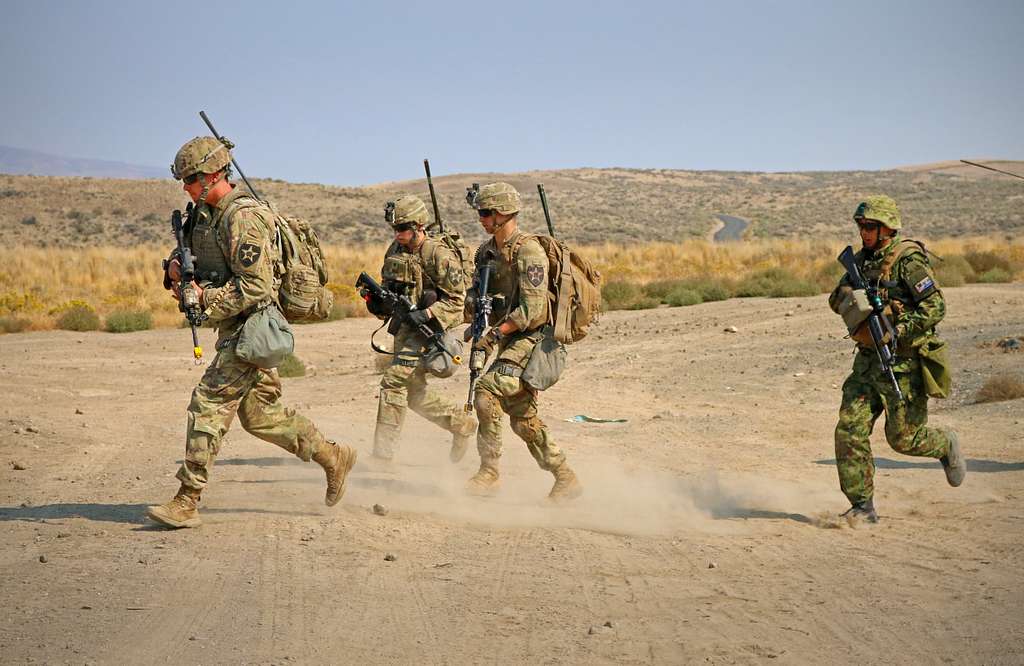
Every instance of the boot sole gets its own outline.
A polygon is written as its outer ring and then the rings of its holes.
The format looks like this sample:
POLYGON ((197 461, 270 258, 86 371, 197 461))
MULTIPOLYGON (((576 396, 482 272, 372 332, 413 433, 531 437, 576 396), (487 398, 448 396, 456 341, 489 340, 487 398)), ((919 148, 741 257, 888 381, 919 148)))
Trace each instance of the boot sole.
MULTIPOLYGON (((951 442, 951 449, 955 447, 958 459, 961 464, 955 468, 950 465, 944 463, 943 466, 948 484, 953 487, 959 487, 963 482, 967 474, 966 463, 962 451, 959 445, 959 439, 957 435, 951 431, 947 431, 947 436, 951 442), (959 478, 955 478, 956 470, 960 470, 959 478)), ((944 460, 948 461, 948 457, 944 460)))
POLYGON ((147 511, 147 516, 154 521, 163 525, 175 528, 191 528, 200 526, 202 523, 201 517, 197 517, 183 521, 176 520, 159 512, 159 507, 149 507, 147 511))
POLYGON ((547 500, 553 504, 565 503, 577 499, 583 495, 583 488, 581 485, 577 485, 565 493, 557 496, 548 495, 547 500))
POLYGON ((356 462, 358 456, 358 452, 356 449, 349 447, 351 454, 343 472, 338 494, 332 502, 328 497, 325 497, 325 504, 328 506, 334 506, 342 499, 347 489, 347 477, 356 462))

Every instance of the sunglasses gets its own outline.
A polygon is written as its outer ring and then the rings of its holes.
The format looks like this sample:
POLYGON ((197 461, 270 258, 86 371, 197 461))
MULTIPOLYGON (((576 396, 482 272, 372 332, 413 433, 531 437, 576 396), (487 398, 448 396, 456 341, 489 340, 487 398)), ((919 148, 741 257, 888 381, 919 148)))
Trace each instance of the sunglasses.
POLYGON ((415 229, 417 225, 413 222, 407 222, 394 225, 393 224, 393 228, 396 233, 409 231, 415 229))
POLYGON ((858 222, 858 227, 862 230, 870 232, 874 232, 878 230, 881 224, 877 222, 858 222))
POLYGON ((183 183, 186 185, 191 185, 197 182, 200 176, 199 172, 183 178, 183 183))
POLYGON ((496 214, 496 210, 487 208, 481 208, 477 210, 480 218, 484 218, 492 216, 496 214))

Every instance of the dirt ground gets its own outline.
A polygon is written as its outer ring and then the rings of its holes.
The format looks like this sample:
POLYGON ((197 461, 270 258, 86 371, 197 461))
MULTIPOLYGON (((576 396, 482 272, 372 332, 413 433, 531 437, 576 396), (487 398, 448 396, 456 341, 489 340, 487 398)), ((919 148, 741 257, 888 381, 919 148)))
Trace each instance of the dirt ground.
MULTIPOLYGON (((372 471, 360 462, 341 505, 325 508, 323 472, 233 427, 202 504, 203 527, 170 532, 148 523, 144 509, 174 494, 189 393, 203 370, 192 365, 186 329, 128 334, 50 332, 0 336, 0 608, 0 662, 7 663, 759 663, 1022 663, 1024 657, 1024 400, 975 405, 973 395, 986 378, 1000 371, 1022 372, 1024 352, 1006 353, 990 344, 1004 336, 1024 336, 1024 284, 948 289, 949 317, 940 330, 953 347, 957 386, 950 400, 932 402, 932 423, 959 430, 971 470, 962 488, 948 488, 938 462, 900 456, 876 433, 878 526, 855 530, 834 516, 847 508, 834 471, 832 430, 852 350, 822 297, 774 300, 750 299, 606 316, 596 334, 572 349, 566 377, 542 397, 541 412, 585 484, 585 495, 571 507, 549 509, 542 501, 553 479, 536 467, 522 443, 506 428, 502 494, 492 500, 463 497, 460 487, 476 466, 475 452, 455 466, 447 461, 448 438, 418 417, 409 415, 396 471, 372 471), (619 424, 571 423, 573 415, 629 419, 619 424), (375 502, 390 509, 385 517, 372 513, 375 502)), ((332 437, 370 453, 378 381, 368 343, 372 321, 361 319, 298 328, 298 354, 317 368, 313 376, 284 380, 285 400, 313 418, 332 437)), ((437 384, 457 401, 465 400, 466 375, 437 384)))

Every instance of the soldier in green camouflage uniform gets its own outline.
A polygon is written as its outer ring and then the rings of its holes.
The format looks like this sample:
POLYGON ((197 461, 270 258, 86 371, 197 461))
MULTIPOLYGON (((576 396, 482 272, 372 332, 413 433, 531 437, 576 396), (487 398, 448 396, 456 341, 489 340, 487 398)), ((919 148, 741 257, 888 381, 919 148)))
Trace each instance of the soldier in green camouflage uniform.
MULTIPOLYGON (((347 474, 355 462, 356 450, 327 441, 311 421, 280 403, 281 383, 277 370, 265 370, 240 360, 234 352, 239 333, 249 314, 276 301, 279 284, 279 251, 275 243, 276 219, 269 208, 226 180, 230 174, 230 153, 227 146, 212 137, 199 137, 185 144, 177 154, 171 171, 198 207, 192 225, 186 229, 186 242, 195 256, 196 280, 194 286, 209 324, 218 328, 217 354, 194 391, 188 409, 185 459, 176 476, 182 484, 177 494, 166 504, 149 508, 148 515, 159 523, 175 527, 194 527, 201 523, 197 506, 223 439, 236 413, 244 430, 307 461, 313 460, 322 466, 327 476, 326 504, 335 505, 345 491, 347 474)), ((163 282, 179 299, 180 262, 174 253, 163 282)))
MULTIPOLYGON (((544 327, 550 323, 550 299, 548 287, 548 256, 538 241, 518 229, 520 195, 510 184, 498 182, 481 187, 474 203, 482 228, 493 237, 477 250, 475 261, 478 270, 486 262, 493 262, 494 268, 488 290, 495 298, 496 306, 492 313, 491 328, 474 349, 496 352, 496 359, 478 381, 474 397, 474 404, 479 422, 477 446, 481 460, 479 470, 467 483, 467 490, 474 494, 490 494, 497 491, 499 483, 498 463, 502 449, 501 432, 504 413, 510 416, 512 429, 526 444, 531 454, 541 468, 552 473, 556 479, 548 497, 553 501, 572 499, 582 494, 582 486, 537 412, 537 391, 519 379, 534 349, 542 339, 544 327)), ((467 299, 467 320, 471 319, 475 289, 474 285, 467 299)))
MULTIPOLYGON (((394 230, 395 239, 386 252, 381 274, 384 288, 406 296, 414 303, 420 303, 425 293, 430 293, 431 305, 411 311, 409 323, 403 324, 394 338, 394 360, 381 379, 373 456, 380 461, 390 461, 394 458, 407 407, 453 435, 449 458, 454 463, 463 458, 477 426, 475 419, 427 385, 427 370, 424 366, 425 338, 412 327, 430 322, 442 330, 448 330, 462 323, 465 297, 465 278, 460 257, 440 239, 428 237, 424 229, 430 219, 425 204, 417 196, 402 196, 386 209, 386 218, 394 230)), ((367 304, 371 312, 383 319, 390 315, 371 300, 367 304)))
MULTIPOLYGON (((933 458, 941 460, 950 486, 960 486, 966 472, 966 464, 955 432, 927 427, 928 395, 922 377, 922 351, 940 343, 934 329, 946 313, 945 302, 922 244, 900 238, 901 220, 896 203, 888 196, 872 196, 858 206, 854 218, 858 225, 863 247, 855 256, 865 280, 878 285, 883 304, 891 310, 896 340, 895 358, 892 368, 903 396, 901 401, 881 365, 869 335, 863 327, 851 335, 858 343, 852 371, 844 384, 838 424, 835 430, 835 450, 841 489, 852 504, 846 515, 850 518, 878 522, 873 502, 874 463, 869 438, 876 420, 885 411, 885 438, 893 449, 906 455, 933 458)), ((845 275, 830 297, 830 305, 838 314, 854 293, 845 275)))

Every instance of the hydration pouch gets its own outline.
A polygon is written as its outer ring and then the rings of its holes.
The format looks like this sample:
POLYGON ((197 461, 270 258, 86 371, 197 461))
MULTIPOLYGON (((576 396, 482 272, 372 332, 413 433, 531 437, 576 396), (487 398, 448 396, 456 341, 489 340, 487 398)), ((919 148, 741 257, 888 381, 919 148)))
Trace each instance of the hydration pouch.
POLYGON ((545 326, 543 330, 543 337, 535 346, 521 376, 521 381, 536 390, 543 391, 554 385, 559 379, 564 370, 567 360, 567 350, 564 344, 556 340, 554 336, 554 329, 550 326, 545 326))
POLYGON ((842 317, 849 333, 854 335, 871 313, 873 309, 868 301, 866 291, 862 289, 843 289, 837 308, 837 311, 842 317))
POLYGON ((290 324, 275 304, 271 304, 251 314, 242 326, 236 347, 235 353, 241 360, 265 370, 277 368, 294 349, 294 335, 290 324))
POLYGON ((450 331, 445 331, 440 340, 442 345, 448 353, 444 353, 432 347, 422 356, 423 368, 431 375, 440 378, 447 378, 453 375, 459 366, 454 363, 453 356, 462 358, 464 347, 460 336, 456 336, 450 331))

